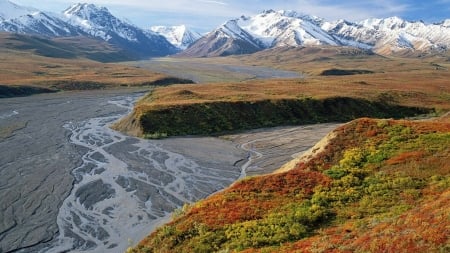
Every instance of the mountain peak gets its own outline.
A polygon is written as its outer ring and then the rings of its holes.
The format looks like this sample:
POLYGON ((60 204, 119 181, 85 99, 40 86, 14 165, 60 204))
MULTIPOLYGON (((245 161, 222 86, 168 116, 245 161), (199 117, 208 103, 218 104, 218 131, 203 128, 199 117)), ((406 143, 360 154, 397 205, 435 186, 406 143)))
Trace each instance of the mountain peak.
POLYGON ((408 22, 396 16, 392 17, 390 17, 382 19, 376 18, 368 19, 361 22, 359 23, 365 27, 373 29, 396 30, 404 28, 407 24, 408 22))
POLYGON ((150 29, 151 31, 163 36, 173 45, 181 49, 185 49, 200 38, 201 36, 200 34, 187 28, 185 25, 180 25, 178 26, 152 26, 150 29))
POLYGON ((89 20, 92 18, 96 17, 100 14, 109 16, 113 16, 112 15, 106 7, 99 7, 93 4, 85 3, 78 3, 73 5, 67 9, 63 12, 66 16, 76 16, 83 19, 89 20))
POLYGON ((441 26, 450 28, 450 19, 447 19, 443 21, 438 25, 442 25, 441 26))
POLYGON ((7 0, 0 0, 0 20, 7 20, 17 18, 25 15, 32 14, 39 11, 37 9, 30 7, 21 6, 7 0))
POLYGON ((66 9, 63 13, 68 23, 89 35, 93 37, 99 38, 112 44, 117 45, 122 48, 137 55, 148 56, 164 56, 176 52, 176 48, 172 45, 163 37, 148 31, 146 31, 116 17, 105 7, 100 7, 93 4, 83 3, 78 3, 66 9))
POLYGON ((267 9, 269 10, 265 10, 261 13, 263 14, 267 14, 276 13, 276 11, 272 9, 267 9))

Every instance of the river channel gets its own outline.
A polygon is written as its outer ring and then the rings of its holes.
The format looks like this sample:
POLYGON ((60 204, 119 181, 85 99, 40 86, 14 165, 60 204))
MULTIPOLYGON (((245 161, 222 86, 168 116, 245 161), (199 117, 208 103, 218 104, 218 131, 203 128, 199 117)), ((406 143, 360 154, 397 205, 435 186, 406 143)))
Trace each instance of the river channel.
POLYGON ((125 136, 110 129, 108 125, 125 115, 132 107, 134 101, 144 93, 116 94, 71 93, 67 94, 45 95, 1 100, 0 121, 1 136, 0 151, 0 252, 63 252, 67 251, 98 252, 122 252, 129 246, 137 242, 155 226, 167 218, 174 209, 188 203, 205 197, 227 186, 239 177, 242 169, 234 164, 245 155, 232 143, 212 138, 199 142, 192 141, 192 149, 207 150, 211 159, 205 161, 170 151, 170 145, 164 148, 162 142, 156 142, 125 136))
POLYGON ((336 126, 332 124, 310 126, 266 129, 220 138, 200 137, 171 138, 164 140, 146 140, 127 136, 110 129, 109 125, 129 113, 135 102, 144 92, 122 91, 69 92, 39 95, 29 97, 0 99, 0 252, 124 252, 127 247, 134 245, 158 226, 169 219, 172 211, 186 203, 194 202, 228 186, 248 173, 252 175, 269 173, 291 159, 293 155, 306 150, 336 126))

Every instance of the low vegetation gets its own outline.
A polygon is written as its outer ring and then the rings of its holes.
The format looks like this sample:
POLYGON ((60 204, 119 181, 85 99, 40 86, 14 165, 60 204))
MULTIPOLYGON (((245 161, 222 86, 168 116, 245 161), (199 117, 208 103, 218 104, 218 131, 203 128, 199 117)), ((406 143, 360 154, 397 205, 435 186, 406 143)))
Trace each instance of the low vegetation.
POLYGON ((450 155, 450 121, 416 122, 409 121, 379 120, 364 118, 349 123, 335 130, 335 137, 331 139, 323 150, 307 162, 297 164, 294 169, 284 173, 248 178, 236 183, 228 189, 192 205, 187 205, 178 211, 172 222, 160 228, 129 252, 358 252, 447 252, 450 241, 448 232, 450 207, 450 166, 448 162, 450 155))

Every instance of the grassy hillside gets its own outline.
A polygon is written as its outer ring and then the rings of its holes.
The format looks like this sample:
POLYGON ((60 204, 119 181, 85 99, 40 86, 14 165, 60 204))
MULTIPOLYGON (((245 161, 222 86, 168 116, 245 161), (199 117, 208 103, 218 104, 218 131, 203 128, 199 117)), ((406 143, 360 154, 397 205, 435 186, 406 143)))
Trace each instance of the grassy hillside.
POLYGON ((448 161, 450 154, 450 120, 420 122, 385 120, 376 120, 364 118, 349 123, 335 130, 333 136, 324 147, 307 161, 297 164, 292 170, 282 173, 244 179, 227 189, 193 205, 187 205, 175 212, 173 221, 160 228, 129 252, 359 252, 445 252, 449 250, 450 240, 448 232, 450 224, 450 165, 448 161))

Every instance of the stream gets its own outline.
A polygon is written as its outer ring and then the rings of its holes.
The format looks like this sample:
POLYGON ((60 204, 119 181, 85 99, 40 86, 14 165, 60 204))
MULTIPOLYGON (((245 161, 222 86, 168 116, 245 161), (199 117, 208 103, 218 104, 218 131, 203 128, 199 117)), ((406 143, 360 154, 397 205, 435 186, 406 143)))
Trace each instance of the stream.
MULTIPOLYGON (((0 227, 0 252, 122 252, 139 241, 159 224, 168 220, 172 211, 186 203, 194 202, 228 186, 239 177, 242 168, 232 165, 242 158, 242 153, 232 144, 219 140, 193 141, 190 148, 203 152, 207 149, 201 145, 216 145, 217 149, 208 154, 212 161, 201 161, 193 157, 170 151, 170 144, 164 149, 164 141, 157 142, 126 136, 109 128, 110 124, 131 111, 134 102, 142 93, 115 95, 86 98, 79 94, 55 97, 35 96, 27 99, 38 100, 39 107, 30 101, 23 103, 17 102, 13 110, 2 107, 0 129, 13 128, 0 143, 2 151, 0 169, 1 222, 0 227), (84 111, 87 118, 80 116, 84 111), (45 139, 52 140, 45 143, 45 139), (88 117, 93 114, 97 117, 88 117)), ((13 108, 14 102, 23 98, 10 99, 9 107, 13 108)))

